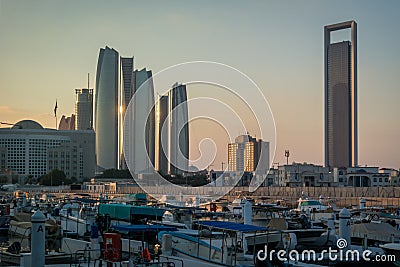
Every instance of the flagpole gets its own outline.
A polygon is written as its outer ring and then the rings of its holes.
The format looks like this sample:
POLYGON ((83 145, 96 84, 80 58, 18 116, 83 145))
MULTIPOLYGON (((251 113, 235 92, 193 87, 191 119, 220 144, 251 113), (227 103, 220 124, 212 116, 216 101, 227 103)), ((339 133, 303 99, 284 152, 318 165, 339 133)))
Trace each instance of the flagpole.
POLYGON ((57 100, 56 98, 56 102, 54 110, 55 122, 55 128, 57 131, 58 126, 57 128, 57 109, 58 107, 57 100))

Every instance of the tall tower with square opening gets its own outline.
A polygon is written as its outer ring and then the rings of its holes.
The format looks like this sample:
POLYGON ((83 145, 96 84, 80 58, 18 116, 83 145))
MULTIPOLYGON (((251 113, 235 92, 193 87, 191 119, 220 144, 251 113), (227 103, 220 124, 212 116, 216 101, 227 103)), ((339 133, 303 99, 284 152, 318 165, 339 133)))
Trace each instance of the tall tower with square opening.
POLYGON ((347 167, 356 166, 358 162, 357 104, 357 25, 355 21, 350 21, 324 26, 324 36, 325 42, 324 46, 325 104, 325 165, 329 167, 347 167), (347 29, 351 28, 351 40, 334 43, 331 43, 331 33, 340 30, 347 29))

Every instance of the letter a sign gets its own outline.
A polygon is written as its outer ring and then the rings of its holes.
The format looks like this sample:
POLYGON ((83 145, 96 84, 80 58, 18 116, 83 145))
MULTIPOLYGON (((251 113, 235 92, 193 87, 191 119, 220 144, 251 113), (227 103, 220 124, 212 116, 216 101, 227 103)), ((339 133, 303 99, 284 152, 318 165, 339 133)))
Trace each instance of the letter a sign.
POLYGON ((43 228, 41 224, 38 228, 37 232, 43 232, 43 228))

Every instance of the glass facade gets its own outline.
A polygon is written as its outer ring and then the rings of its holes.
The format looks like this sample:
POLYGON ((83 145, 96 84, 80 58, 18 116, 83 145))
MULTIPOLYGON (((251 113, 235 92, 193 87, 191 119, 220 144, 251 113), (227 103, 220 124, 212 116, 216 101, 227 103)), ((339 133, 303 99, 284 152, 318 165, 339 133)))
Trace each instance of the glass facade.
POLYGON ((152 72, 145 69, 133 71, 133 95, 126 113, 124 120, 124 148, 129 150, 124 150, 125 159, 132 171, 136 174, 153 172, 155 165, 155 118, 154 95, 154 90, 152 76, 152 72))
POLYGON ((118 82, 119 78, 118 73, 119 68, 118 66, 119 56, 116 50, 107 47, 104 49, 100 49, 97 68, 95 94, 95 122, 96 142, 97 164, 100 169, 105 169, 118 168, 118 114, 119 110, 118 103, 118 82))
POLYGON ((168 152, 168 122, 167 118, 168 114, 168 96, 161 96, 158 101, 156 105, 156 148, 157 146, 156 155, 156 170, 160 171, 163 174, 168 174, 168 160, 167 156, 168 152))
POLYGON ((76 96, 75 113, 76 114, 75 119, 76 120, 75 127, 76 130, 84 130, 93 129, 93 89, 76 89, 75 92, 76 92, 76 96))
POLYGON ((120 101, 119 106, 120 104, 119 129, 119 161, 118 159, 120 169, 127 169, 125 159, 123 153, 123 141, 124 137, 123 132, 123 125, 126 110, 130 102, 133 95, 134 86, 133 85, 134 57, 129 58, 121 57, 120 60, 120 80, 121 88, 120 101))
POLYGON ((328 157, 329 161, 333 166, 342 167, 348 167, 349 165, 351 153, 350 148, 351 147, 350 142, 351 135, 350 126, 350 118, 351 106, 350 108, 351 96, 350 90, 351 80, 350 71, 351 58, 350 41, 335 43, 330 45, 328 49, 328 72, 329 74, 328 85, 328 140, 329 152, 328 157))
POLYGON ((354 20, 330 25, 324 26, 325 47, 324 52, 325 60, 324 64, 325 86, 325 166, 332 168, 335 167, 348 167, 357 166, 358 162, 358 152, 357 97, 357 24, 354 20), (330 43, 331 32, 344 29, 351 29, 351 40, 334 43, 330 43))
POLYGON ((172 89, 169 93, 169 109, 170 131, 170 151, 169 151, 170 165, 169 174, 181 174, 188 170, 189 158, 189 136, 188 113, 187 96, 186 85, 175 83, 172 89))

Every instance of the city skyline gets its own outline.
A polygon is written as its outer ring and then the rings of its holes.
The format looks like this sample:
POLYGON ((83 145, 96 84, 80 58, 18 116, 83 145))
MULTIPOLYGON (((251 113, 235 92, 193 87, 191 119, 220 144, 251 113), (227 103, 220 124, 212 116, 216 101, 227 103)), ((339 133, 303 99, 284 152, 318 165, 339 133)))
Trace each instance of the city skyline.
MULTIPOLYGON (((121 54, 135 56, 137 68, 148 67, 155 73, 169 66, 183 62, 197 60, 210 60, 230 65, 244 72, 257 83, 268 100, 275 118, 277 129, 277 148, 274 162, 285 163, 284 150, 289 148, 291 156, 289 161, 305 161, 320 164, 324 163, 323 50, 323 26, 353 19, 358 23, 358 44, 359 164, 400 168, 400 152, 397 141, 400 136, 400 128, 397 121, 400 108, 397 104, 400 95, 396 81, 400 58, 396 45, 400 39, 396 26, 398 21, 396 12, 400 6, 398 2, 385 2, 384 6, 375 2, 363 1, 324 3, 311 1, 252 3, 252 5, 230 4, 228 13, 224 11, 228 2, 203 4, 171 2, 153 7, 140 3, 118 2, 112 7, 102 2, 69 3, 31 2, 2 2, 0 4, 0 32, 3 38, 0 44, 0 84, 3 98, 0 103, 1 121, 14 123, 23 119, 37 120, 46 127, 54 128, 53 106, 58 99, 58 114, 70 115, 74 110, 74 99, 73 88, 84 88, 87 73, 95 74, 98 49, 105 46, 116 47, 121 54), (114 16, 112 20, 104 19, 105 9, 114 16), (179 49, 167 40, 180 39, 179 49), (24 79, 17 79, 21 74, 21 61, 24 67, 24 79), (346 3, 346 10, 340 9, 346 3)), ((346 33, 339 32, 332 37, 333 41, 348 39, 346 33)), ((214 163, 216 170, 226 158, 217 158, 214 163)), ((226 143, 220 145, 219 150, 226 151, 226 143)), ((192 93, 189 88, 188 93, 189 99, 192 93)), ((190 153, 196 150, 191 146, 190 153)), ((94 84, 93 77, 89 84, 94 84)))

